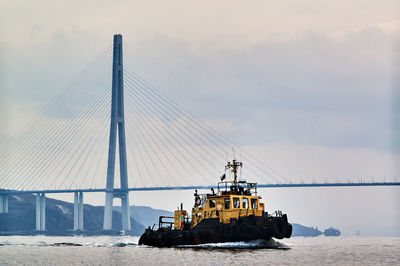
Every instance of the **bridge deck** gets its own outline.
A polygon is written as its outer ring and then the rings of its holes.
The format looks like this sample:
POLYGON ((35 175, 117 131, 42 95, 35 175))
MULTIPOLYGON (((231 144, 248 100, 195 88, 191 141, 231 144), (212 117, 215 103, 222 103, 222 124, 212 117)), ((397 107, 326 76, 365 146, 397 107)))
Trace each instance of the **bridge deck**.
MULTIPOLYGON (((350 182, 346 183, 300 183, 278 184, 258 184, 257 187, 262 188, 280 188, 311 187, 359 187, 382 186, 400 186, 400 182, 373 182, 365 183, 361 182, 355 183, 350 182)), ((102 189, 76 189, 54 190, 0 190, 0 194, 19 194, 42 193, 64 193, 87 192, 106 192, 106 188, 102 189)), ((206 189, 217 188, 217 186, 177 186, 173 187, 144 187, 128 188, 127 191, 150 191, 173 190, 183 190, 206 189)), ((115 193, 116 192, 122 189, 114 189, 115 193)))

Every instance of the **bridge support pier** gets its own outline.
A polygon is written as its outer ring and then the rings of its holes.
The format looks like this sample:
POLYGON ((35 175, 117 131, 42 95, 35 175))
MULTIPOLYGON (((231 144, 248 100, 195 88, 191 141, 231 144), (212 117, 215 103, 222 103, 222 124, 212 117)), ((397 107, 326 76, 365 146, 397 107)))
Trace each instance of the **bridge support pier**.
POLYGON ((112 230, 112 213, 113 199, 116 198, 120 198, 121 200, 121 205, 122 225, 122 229, 126 231, 129 231, 131 227, 130 220, 129 197, 129 193, 130 192, 126 191, 117 190, 117 191, 110 192, 106 192, 106 197, 105 208, 104 217, 103 230, 112 230))
POLYGON ((8 213, 8 195, 0 195, 0 213, 8 213))
POLYGON ((125 230, 130 230, 131 226, 130 223, 130 219, 129 200, 129 192, 127 192, 123 194, 121 198, 121 204, 122 222, 122 229, 125 230))
POLYGON ((74 195, 74 209, 73 213, 74 215, 73 230, 76 231, 78 230, 78 223, 79 219, 78 210, 78 192, 75 192, 74 195))
POLYGON ((78 231, 83 231, 83 193, 81 192, 75 192, 74 195, 74 221, 73 230, 78 231))
POLYGON ((43 193, 38 193, 36 196, 36 231, 45 231, 45 222, 46 218, 45 213, 46 208, 45 207, 45 194, 43 193))
POLYGON ((79 194, 79 204, 78 208, 79 212, 78 227, 78 229, 82 231, 83 229, 83 194, 81 191, 79 194))
POLYGON ((36 231, 40 231, 40 194, 36 194, 36 231))
POLYGON ((112 228, 112 215, 113 197, 113 192, 106 192, 105 206, 104 213, 103 230, 111 230, 112 228))

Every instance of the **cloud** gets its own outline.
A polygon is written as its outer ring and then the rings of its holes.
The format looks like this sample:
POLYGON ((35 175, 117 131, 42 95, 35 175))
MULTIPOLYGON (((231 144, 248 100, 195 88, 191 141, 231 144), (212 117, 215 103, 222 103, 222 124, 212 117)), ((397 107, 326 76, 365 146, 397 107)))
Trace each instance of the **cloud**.
POLYGON ((225 119, 221 123, 237 124, 237 133, 242 134, 261 132, 268 139, 275 140, 283 138, 304 143, 312 143, 329 146, 341 146, 372 147, 389 153, 391 149, 390 137, 392 129, 391 96, 394 89, 392 85, 392 55, 397 51, 391 48, 394 36, 375 28, 370 28, 348 34, 339 38, 333 36, 310 33, 302 37, 284 41, 272 41, 259 43, 249 50, 243 51, 229 50, 209 53, 192 51, 189 45, 173 46, 173 39, 158 37, 157 44, 163 47, 181 47, 177 50, 173 48, 159 52, 154 45, 154 54, 149 57, 150 65, 145 60, 146 54, 133 55, 131 61, 148 76, 150 80, 165 92, 195 113, 206 119, 225 119))

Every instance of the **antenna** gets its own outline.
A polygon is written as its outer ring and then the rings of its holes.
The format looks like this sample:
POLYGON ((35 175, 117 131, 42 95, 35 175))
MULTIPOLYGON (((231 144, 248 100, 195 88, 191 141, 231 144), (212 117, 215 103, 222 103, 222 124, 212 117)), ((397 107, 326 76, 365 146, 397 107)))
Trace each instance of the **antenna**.
POLYGON ((234 147, 232 147, 234 159, 236 160, 235 156, 235 152, 234 147))
POLYGON ((237 162, 235 159, 231 162, 233 163, 229 162, 228 163, 225 167, 225 170, 230 169, 232 169, 233 175, 234 173, 234 186, 237 186, 237 174, 238 170, 237 172, 238 167, 242 167, 243 166, 242 162, 237 162))

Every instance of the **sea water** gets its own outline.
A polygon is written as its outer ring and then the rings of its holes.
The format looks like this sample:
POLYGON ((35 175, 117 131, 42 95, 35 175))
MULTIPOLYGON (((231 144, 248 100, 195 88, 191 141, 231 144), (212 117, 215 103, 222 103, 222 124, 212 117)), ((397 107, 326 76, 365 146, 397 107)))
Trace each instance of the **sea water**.
POLYGON ((196 246, 187 246, 171 248, 157 248, 137 245, 138 237, 121 236, 117 237, 106 236, 96 237, 84 237, 80 236, 70 237, 28 236, 9 236, 0 238, 0 265, 400 265, 400 238, 352 237, 314 237, 306 238, 302 237, 280 240, 208 244, 196 246))

